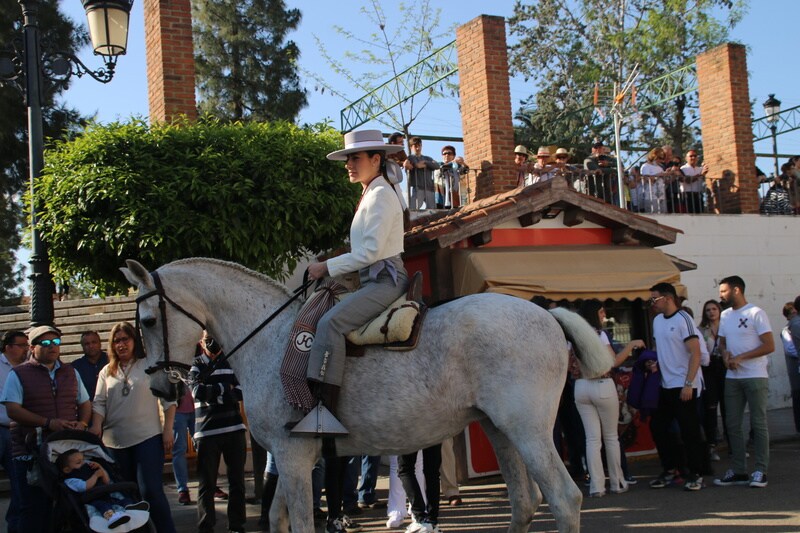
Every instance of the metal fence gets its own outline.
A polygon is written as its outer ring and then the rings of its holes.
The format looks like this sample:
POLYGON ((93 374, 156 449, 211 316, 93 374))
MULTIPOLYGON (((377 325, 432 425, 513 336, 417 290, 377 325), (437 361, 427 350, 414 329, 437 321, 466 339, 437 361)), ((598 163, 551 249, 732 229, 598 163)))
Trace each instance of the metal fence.
MULTIPOLYGON (((634 171, 625 173, 622 192, 626 209, 640 214, 740 214, 738 188, 729 177, 692 179, 673 173, 651 176, 643 176, 634 171)), ((546 167, 540 170, 531 170, 525 177, 525 184, 530 185, 551 179, 564 179, 570 187, 581 193, 598 198, 615 206, 619 206, 619 190, 616 169, 601 171, 591 171, 575 168, 546 167)), ((784 180, 780 188, 773 190, 774 182, 762 184, 758 193, 762 199, 762 213, 769 215, 800 215, 800 197, 795 180, 784 180)), ((471 194, 467 175, 462 175, 456 192, 463 206, 471 194)), ((428 198, 442 198, 432 179, 427 186, 423 184, 413 194, 419 198, 430 187, 428 198)), ((412 210, 428 209, 427 203, 416 203, 410 206, 412 210)), ((473 179, 478 171, 471 169, 473 179)))

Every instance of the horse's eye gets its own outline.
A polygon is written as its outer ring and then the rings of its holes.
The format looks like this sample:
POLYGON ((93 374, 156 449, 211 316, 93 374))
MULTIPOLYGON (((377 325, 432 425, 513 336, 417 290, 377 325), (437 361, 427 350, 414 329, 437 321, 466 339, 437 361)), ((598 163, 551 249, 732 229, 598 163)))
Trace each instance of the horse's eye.
POLYGON ((143 320, 142 321, 142 325, 143 323, 144 327, 150 328, 156 325, 156 318, 147 318, 143 320))

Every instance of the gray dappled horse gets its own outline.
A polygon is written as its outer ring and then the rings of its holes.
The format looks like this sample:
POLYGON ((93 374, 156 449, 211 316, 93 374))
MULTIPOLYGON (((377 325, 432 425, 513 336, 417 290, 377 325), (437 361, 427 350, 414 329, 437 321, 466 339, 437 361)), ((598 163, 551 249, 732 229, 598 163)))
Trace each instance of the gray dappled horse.
MULTIPOLYGON (((601 345, 594 330, 576 314, 561 309, 548 312, 525 300, 500 294, 477 294, 452 301, 428 311, 417 349, 401 353, 370 346, 362 358, 349 358, 337 413, 350 434, 335 441, 338 455, 399 455, 429 447, 459 433, 472 421, 480 422, 494 448, 509 492, 512 514, 509 532, 526 532, 544 494, 561 532, 579 532, 582 492, 574 485, 553 444, 552 431, 568 365, 565 331, 575 347, 585 378, 604 374, 612 364, 608 349, 601 345)), ((138 311, 149 367, 159 367, 150 377, 154 393, 175 395, 176 369, 185 377, 185 365, 190 365, 203 325, 228 352, 291 296, 285 287, 267 277, 236 264, 212 259, 196 258, 175 261, 157 269, 159 290, 152 274, 131 259, 121 271, 139 291, 138 311)), ((280 473, 278 499, 286 503, 293 533, 314 532, 311 471, 321 452, 321 439, 290 437, 285 423, 298 420, 301 414, 285 402, 279 372, 290 331, 301 304, 295 301, 228 359, 241 384, 247 417, 254 437, 274 454, 280 473)), ((287 531, 285 508, 276 504, 271 515, 273 531, 287 531)))

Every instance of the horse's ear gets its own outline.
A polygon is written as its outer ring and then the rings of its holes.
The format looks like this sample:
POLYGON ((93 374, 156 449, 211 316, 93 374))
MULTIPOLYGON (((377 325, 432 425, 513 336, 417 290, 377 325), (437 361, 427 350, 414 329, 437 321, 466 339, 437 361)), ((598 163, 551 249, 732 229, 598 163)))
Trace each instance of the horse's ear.
POLYGON ((138 262, 131 259, 126 260, 127 267, 121 267, 120 269, 130 283, 134 286, 139 287, 143 286, 153 288, 154 284, 151 276, 147 269, 138 262))

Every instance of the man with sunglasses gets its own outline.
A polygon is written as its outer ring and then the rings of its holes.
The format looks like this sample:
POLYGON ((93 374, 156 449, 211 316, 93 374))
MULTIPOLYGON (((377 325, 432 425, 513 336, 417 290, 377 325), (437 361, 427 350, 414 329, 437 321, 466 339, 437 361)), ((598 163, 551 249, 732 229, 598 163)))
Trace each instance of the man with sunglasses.
POLYGON ((651 420, 650 427, 663 469, 662 474, 650 483, 651 488, 665 488, 675 476, 670 470, 677 466, 685 480, 684 489, 688 491, 699 491, 704 487, 702 475, 710 470, 708 442, 702 432, 697 403, 702 388, 700 332, 689 315, 681 309, 674 286, 668 283, 659 283, 650 288, 651 297, 649 303, 655 315, 653 322, 653 336, 655 341, 661 378, 658 406, 651 420), (670 426, 677 420, 685 452, 670 437, 670 426), (685 458, 687 464, 681 464, 685 458))
POLYGON ((455 148, 451 145, 447 145, 442 148, 442 162, 439 169, 434 171, 435 198, 437 209, 448 209, 460 206, 459 180, 461 175, 466 172, 465 167, 456 160, 455 148))
POLYGON ((28 483, 27 473, 33 466, 35 459, 30 446, 37 444, 37 434, 40 430, 43 437, 52 432, 67 429, 86 429, 91 418, 91 402, 78 374, 69 364, 60 362, 61 332, 53 326, 45 325, 32 328, 27 332, 33 357, 16 367, 9 373, 0 400, 5 406, 11 421, 12 453, 21 505, 19 531, 49 531, 51 525, 52 501, 41 487, 28 483))

